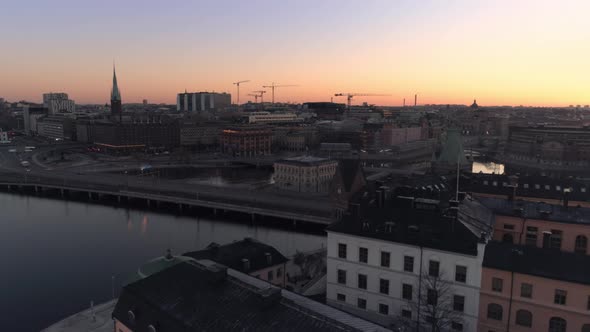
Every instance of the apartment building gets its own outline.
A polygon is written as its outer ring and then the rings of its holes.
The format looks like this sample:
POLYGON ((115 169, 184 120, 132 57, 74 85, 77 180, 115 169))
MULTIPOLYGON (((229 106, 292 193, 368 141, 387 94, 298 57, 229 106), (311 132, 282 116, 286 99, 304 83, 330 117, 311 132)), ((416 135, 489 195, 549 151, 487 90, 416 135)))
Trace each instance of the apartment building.
POLYGON ((482 288, 480 299, 480 318, 479 327, 481 331, 541 331, 558 332, 575 331, 590 332, 590 257, 588 253, 588 237, 590 237, 590 208, 568 206, 567 199, 560 205, 521 200, 512 200, 488 197, 481 197, 480 202, 495 212, 494 242, 488 245, 483 263, 482 288))
POLYGON ((384 203, 377 206, 369 205, 359 209, 357 214, 350 214, 328 228, 327 289, 327 304, 385 326, 415 329, 418 325, 429 328, 434 324, 439 328, 456 331, 477 331, 479 308, 479 292, 481 285, 481 269, 486 243, 491 232, 492 216, 488 210, 476 201, 466 199, 461 202, 445 202, 429 199, 398 196, 388 200, 377 200, 384 203))

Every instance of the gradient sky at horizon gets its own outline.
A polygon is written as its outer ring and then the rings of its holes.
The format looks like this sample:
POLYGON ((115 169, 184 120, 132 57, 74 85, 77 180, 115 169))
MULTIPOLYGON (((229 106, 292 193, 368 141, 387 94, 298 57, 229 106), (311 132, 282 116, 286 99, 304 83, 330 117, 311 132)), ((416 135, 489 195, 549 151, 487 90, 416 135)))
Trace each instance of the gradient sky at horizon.
MULTIPOLYGON (((117 73, 124 103, 142 101, 175 103, 177 93, 185 90, 230 92, 235 99, 236 90, 232 83, 238 80, 252 80, 241 85, 241 101, 252 100, 247 94, 273 82, 300 86, 276 90, 276 101, 329 101, 335 92, 390 94, 388 97, 356 97, 354 103, 366 102, 384 105, 401 105, 404 97, 411 104, 415 93, 419 93, 419 103, 470 104, 475 97, 481 105, 534 105, 561 106, 573 104, 590 104, 590 19, 590 2, 585 0, 544 1, 402 0, 278 0, 156 1, 3 0, 0 4, 0 41, 0 96, 12 101, 23 100, 40 102, 43 92, 66 92, 78 103, 107 103, 109 98, 113 59, 117 64, 117 73)), ((269 90, 264 100, 271 100, 269 90)))

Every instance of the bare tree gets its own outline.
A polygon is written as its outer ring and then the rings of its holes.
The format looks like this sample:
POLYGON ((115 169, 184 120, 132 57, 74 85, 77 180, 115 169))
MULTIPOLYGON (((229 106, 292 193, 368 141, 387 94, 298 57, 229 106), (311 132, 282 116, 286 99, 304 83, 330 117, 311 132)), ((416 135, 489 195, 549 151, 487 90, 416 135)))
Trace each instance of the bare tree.
POLYGON ((413 288, 413 297, 409 305, 418 316, 412 321, 406 319, 404 325, 413 330, 419 331, 428 330, 432 332, 448 331, 453 321, 458 322, 462 322, 462 311, 455 310, 454 303, 454 290, 451 282, 446 280, 443 270, 436 276, 430 275, 428 270, 424 270, 417 283, 413 288))

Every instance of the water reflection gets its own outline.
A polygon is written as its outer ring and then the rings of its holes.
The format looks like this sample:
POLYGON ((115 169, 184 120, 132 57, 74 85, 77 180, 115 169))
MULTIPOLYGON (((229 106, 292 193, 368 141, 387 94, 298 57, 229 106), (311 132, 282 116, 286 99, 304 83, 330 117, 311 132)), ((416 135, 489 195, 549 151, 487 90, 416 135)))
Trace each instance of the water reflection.
POLYGON ((0 223, 0 259, 3 263, 0 284, 10 286, 2 289, 0 323, 3 331, 37 331, 62 318, 86 308, 89 302, 100 303, 112 297, 112 276, 116 275, 116 282, 120 283, 136 270, 139 265, 154 257, 163 255, 168 247, 175 254, 202 249, 211 242, 226 243, 250 237, 274 246, 288 257, 299 251, 315 250, 325 246, 325 237, 260 226, 194 217, 182 217, 136 210, 129 210, 104 206, 0 193, 0 209, 3 213, 0 223))
POLYGON ((492 162, 481 162, 475 161, 474 163, 473 161, 472 172, 474 173, 495 174, 504 174, 504 164, 500 164, 492 162))

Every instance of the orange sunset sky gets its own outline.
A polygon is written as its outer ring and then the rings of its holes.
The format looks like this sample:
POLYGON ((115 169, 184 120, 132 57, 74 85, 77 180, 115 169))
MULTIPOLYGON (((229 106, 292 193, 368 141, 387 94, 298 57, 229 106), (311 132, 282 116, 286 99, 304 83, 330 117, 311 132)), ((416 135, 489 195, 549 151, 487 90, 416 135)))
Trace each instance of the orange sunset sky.
MULTIPOLYGON (((124 103, 142 101, 175 103, 177 93, 186 90, 228 92, 235 98, 236 91, 232 81, 251 80, 241 86, 241 101, 253 100, 247 94, 273 82, 299 86, 276 90, 276 100, 284 102, 328 101, 334 93, 345 92, 389 94, 389 97, 357 97, 355 103, 367 102, 384 105, 401 105, 404 97, 410 104, 415 93, 419 93, 419 103, 470 104, 475 97, 480 105, 532 105, 563 106, 573 104, 590 104, 590 1, 444 1, 347 0, 255 1, 119 1, 109 0, 88 4, 84 1, 62 0, 53 1, 7 0, 0 3, 0 35, 3 46, 0 52, 0 96, 10 101, 24 100, 40 102, 43 92, 66 92, 78 103, 107 103, 109 98, 113 58, 116 62, 118 78, 124 103)), ((264 100, 271 100, 269 91, 264 100)))

